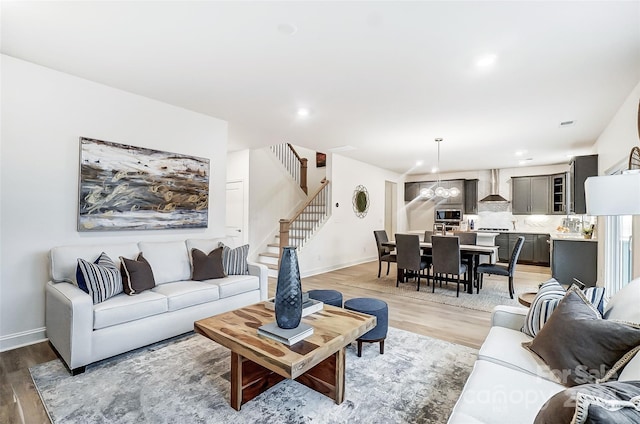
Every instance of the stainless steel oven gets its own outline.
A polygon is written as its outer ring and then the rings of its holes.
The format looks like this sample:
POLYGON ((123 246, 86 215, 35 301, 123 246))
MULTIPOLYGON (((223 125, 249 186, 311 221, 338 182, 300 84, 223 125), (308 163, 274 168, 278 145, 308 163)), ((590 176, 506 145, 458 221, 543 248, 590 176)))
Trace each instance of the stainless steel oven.
POLYGON ((442 223, 459 224, 462 219, 463 214, 461 209, 435 209, 435 223, 442 223))

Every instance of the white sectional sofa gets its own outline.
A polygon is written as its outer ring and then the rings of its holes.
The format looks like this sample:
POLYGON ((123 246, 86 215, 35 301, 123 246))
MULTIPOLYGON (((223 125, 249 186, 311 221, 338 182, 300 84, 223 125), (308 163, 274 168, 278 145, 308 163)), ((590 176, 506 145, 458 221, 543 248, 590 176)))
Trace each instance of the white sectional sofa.
MULTIPOLYGON (((495 308, 492 317, 492 327, 478 354, 478 358, 449 419, 449 424, 510 424, 533 423, 538 412, 548 399, 557 393, 563 391, 566 387, 558 383, 548 365, 531 352, 522 347, 522 343, 533 339, 520 331, 528 310, 520 307, 499 306, 495 308)), ((603 318, 636 323, 640 323, 640 279, 636 279, 616 294, 608 303, 603 318)), ((640 352, 623 369, 617 381, 640 381, 640 352)))
POLYGON ((197 248, 206 253, 218 247, 219 242, 234 248, 232 241, 225 239, 211 239, 201 240, 192 239, 184 241, 153 242, 68 246, 56 247, 50 250, 51 280, 46 285, 46 328, 49 339, 72 373, 83 372, 85 365, 193 330, 194 321, 261 301, 266 300, 268 295, 267 268, 263 265, 248 262, 249 275, 230 275, 223 278, 201 281, 191 281, 191 248, 197 248), (151 266, 156 284, 155 288, 132 296, 122 293, 94 305, 91 296, 75 285, 77 258, 94 261, 103 251, 120 266, 119 256, 134 259, 141 253, 151 266))

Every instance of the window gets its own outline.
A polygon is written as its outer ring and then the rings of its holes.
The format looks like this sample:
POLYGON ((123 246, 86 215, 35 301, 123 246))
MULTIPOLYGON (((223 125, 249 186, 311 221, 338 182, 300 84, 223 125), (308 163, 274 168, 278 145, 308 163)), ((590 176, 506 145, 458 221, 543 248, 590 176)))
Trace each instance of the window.
POLYGON ((632 274, 632 245, 631 241, 632 229, 632 216, 606 216, 605 241, 605 289, 609 297, 613 295, 631 280, 632 274))

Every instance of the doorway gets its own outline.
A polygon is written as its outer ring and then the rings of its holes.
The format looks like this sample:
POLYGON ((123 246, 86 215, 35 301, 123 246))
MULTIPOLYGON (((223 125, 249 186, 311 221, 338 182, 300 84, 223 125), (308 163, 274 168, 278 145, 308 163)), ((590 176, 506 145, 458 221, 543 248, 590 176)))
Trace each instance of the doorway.
POLYGON ((385 230, 391 239, 392 239, 397 231, 397 183, 390 181, 385 181, 385 202, 384 225, 385 230))
POLYGON ((226 183, 226 236, 234 239, 236 245, 247 244, 247 239, 245 203, 244 181, 232 181, 226 183))

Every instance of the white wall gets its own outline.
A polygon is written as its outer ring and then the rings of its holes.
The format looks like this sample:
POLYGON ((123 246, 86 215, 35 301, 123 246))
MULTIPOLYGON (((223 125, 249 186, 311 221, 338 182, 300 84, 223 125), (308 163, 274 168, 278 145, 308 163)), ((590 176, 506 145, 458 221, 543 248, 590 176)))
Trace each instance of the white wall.
MULTIPOLYGON (((638 111, 640 96, 640 82, 628 96, 603 132, 598 138, 595 144, 595 149, 598 156, 599 174, 604 175, 606 170, 612 167, 621 161, 626 161, 633 147, 640 145, 638 123, 638 111)), ((640 216, 635 216, 633 223, 633 278, 640 277, 640 216)), ((604 242, 598 242, 598 279, 599 285, 604 284, 604 242)), ((602 241, 605 237, 604 224, 604 217, 598 217, 597 238, 602 241)))
MULTIPOLYGON (((344 267, 377 259, 377 251, 373 231, 384 228, 385 198, 385 181, 398 182, 397 208, 402 208, 401 194, 405 191, 400 189, 402 184, 401 175, 388 171, 336 154, 328 155, 327 175, 330 181, 332 214, 322 228, 304 247, 299 253, 299 262, 301 275, 306 276, 344 267), (370 205, 367 215, 363 218, 358 218, 353 211, 352 198, 354 191, 359 184, 365 186, 370 196, 370 205)), ((406 221, 398 218, 398 231, 406 231, 406 221)))
POLYGON ((251 151, 249 161, 250 174, 249 193, 249 201, 250 205, 249 220, 250 236, 249 234, 250 256, 254 260, 258 254, 266 249, 266 243, 274 243, 274 237, 279 231, 279 220, 290 217, 306 200, 306 196, 268 147, 251 151))
POLYGON ((0 349, 4 350, 44 338, 44 286, 49 277, 48 252, 52 246, 72 244, 95 244, 145 240, 172 240, 190 237, 211 237, 224 235, 227 128, 226 122, 125 92, 3 55, 1 59, 2 122, 1 135, 1 187, 0 258, 2 265, 0 276, 0 349), (76 229, 78 200, 79 136, 88 137, 209 158, 211 162, 209 225, 208 229, 80 233, 76 229))

